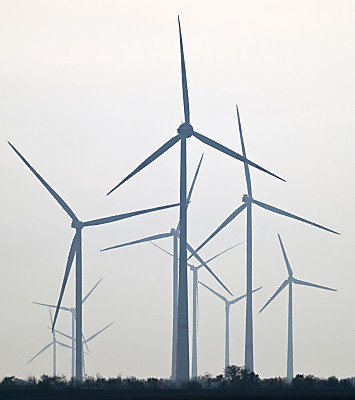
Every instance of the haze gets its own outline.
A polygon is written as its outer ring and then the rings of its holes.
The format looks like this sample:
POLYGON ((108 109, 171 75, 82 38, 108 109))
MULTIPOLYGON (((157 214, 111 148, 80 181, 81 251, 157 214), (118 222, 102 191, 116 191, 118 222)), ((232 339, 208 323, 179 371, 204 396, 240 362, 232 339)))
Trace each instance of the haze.
MULTIPOLYGON (((195 129, 240 152, 235 105, 239 106, 248 158, 288 180, 286 184, 252 169, 254 197, 341 232, 341 237, 254 208, 254 287, 264 286, 254 297, 254 340, 255 370, 261 377, 286 375, 287 293, 283 293, 260 316, 258 311, 287 275, 277 237, 280 233, 296 277, 338 289, 335 294, 297 286, 294 290, 294 372, 343 377, 354 376, 355 350, 353 234, 354 218, 354 136, 355 4, 351 1, 135 1, 4 1, 0 2, 1 139, 1 267, 0 295, 2 319, 0 376, 13 375, 21 377, 52 373, 51 351, 26 366, 27 361, 51 340, 48 310, 32 305, 32 301, 56 303, 72 236, 71 221, 6 144, 9 139, 68 203, 79 217, 85 220, 179 201, 179 150, 175 147, 108 197, 104 194, 175 133, 183 118, 177 16, 181 18, 190 99, 191 123, 195 129)), ((86 374, 170 377, 171 357, 172 259, 148 243, 101 254, 101 248, 169 230, 177 224, 178 210, 174 209, 83 231, 84 294, 103 276, 103 281, 84 306, 84 334, 90 335, 114 320, 115 324, 92 343, 86 362, 86 374)), ((188 187, 202 152, 205 156, 189 209, 188 241, 197 247, 238 204, 246 191, 242 164, 214 151, 191 138, 188 142, 188 187)), ((224 365, 224 304, 201 288, 199 295, 198 372, 222 373, 224 365)), ((239 246, 209 265, 237 296, 245 294, 245 247, 239 246)), ((230 360, 232 364, 244 365, 245 302, 231 307, 230 360)), ((245 239, 245 216, 240 217, 200 252, 206 259, 245 239)), ((58 373, 70 376, 70 350, 58 349, 58 373)), ((74 306, 73 270, 62 305, 74 306)), ((59 315, 58 328, 70 332, 70 315, 59 315)), ((206 271, 201 270, 200 281, 219 289, 206 271)), ((167 239, 158 244, 170 251, 173 243, 167 239)))

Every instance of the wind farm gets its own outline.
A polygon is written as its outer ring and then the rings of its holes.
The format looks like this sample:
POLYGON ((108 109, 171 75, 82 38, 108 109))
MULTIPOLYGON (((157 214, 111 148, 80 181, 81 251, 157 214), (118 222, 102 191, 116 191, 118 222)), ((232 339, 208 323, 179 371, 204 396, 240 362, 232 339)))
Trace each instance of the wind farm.
MULTIPOLYGON (((5 106, 5 132, 1 157, 7 172, 2 178, 4 189, 3 239, 4 275, 1 294, 5 307, 3 340, 16 349, 2 376, 61 375, 72 377, 78 386, 93 375, 168 379, 180 386, 191 380, 198 382, 206 371, 228 380, 229 366, 238 365, 263 378, 280 376, 290 385, 298 374, 351 377, 351 346, 351 281, 353 277, 349 255, 351 232, 351 158, 341 132, 331 136, 339 117, 336 102, 330 107, 323 95, 323 110, 293 87, 285 97, 275 76, 270 72, 270 90, 262 66, 247 60, 252 47, 242 44, 236 28, 227 17, 234 42, 224 29, 213 36, 205 21, 183 12, 165 21, 158 21, 159 35, 145 20, 132 31, 132 37, 114 35, 118 48, 112 52, 112 65, 106 61, 106 47, 82 70, 82 81, 74 90, 69 81, 30 95, 48 103, 39 116, 33 99, 26 114, 25 97, 19 94, 16 101, 26 127, 11 116, 11 103, 5 106), (259 314, 275 287, 288 277, 276 266, 285 261, 289 273, 285 247, 276 233, 281 232, 296 276, 308 281, 293 280, 293 310, 281 298, 259 314), (120 323, 98 336, 83 369, 86 335, 113 320, 120 323), (285 369, 288 314, 293 311, 292 365, 285 369), (337 289, 333 294, 299 287, 305 282, 320 282, 337 289), (52 332, 39 327, 48 324, 48 306, 53 317, 52 332), (80 94, 92 75, 93 80, 84 101, 80 94), (26 347, 21 342, 22 324, 26 331, 26 347), (293 91, 305 104, 290 97, 293 91), (104 278, 96 292, 97 284, 98 276, 104 278), (79 125, 87 117, 91 123, 79 125), (59 340, 69 348, 59 348, 59 340)), ((277 68, 271 56, 261 52, 268 62, 264 69, 277 68)), ((56 76, 48 65, 48 83, 56 76)), ((5 346, 2 353, 5 360, 11 356, 5 346)), ((97 37, 100 42, 106 35, 101 31, 97 37)), ((275 69, 285 80, 288 74, 275 69)), ((127 31, 127 25, 121 24, 120 31, 127 31)), ((87 54, 84 48, 76 54, 87 54)))

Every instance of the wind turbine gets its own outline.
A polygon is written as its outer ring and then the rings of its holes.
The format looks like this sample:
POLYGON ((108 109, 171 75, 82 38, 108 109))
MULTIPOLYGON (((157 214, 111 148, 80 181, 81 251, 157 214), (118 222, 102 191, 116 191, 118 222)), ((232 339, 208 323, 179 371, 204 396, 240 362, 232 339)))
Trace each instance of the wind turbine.
MULTIPOLYGON (((229 350, 230 340, 230 306, 238 302, 246 297, 247 295, 245 294, 234 299, 229 301, 228 299, 215 291, 205 284, 200 281, 199 282, 199 283, 223 301, 224 301, 225 305, 225 370, 230 364, 229 350)), ((251 292, 253 293, 261 289, 263 287, 260 287, 256 289, 251 292)))
POLYGON ((259 313, 261 313, 271 302, 284 288, 288 286, 289 290, 288 315, 288 338, 287 361, 287 381, 291 382, 293 378, 293 320, 292 297, 292 284, 314 287, 317 288, 332 291, 337 291, 334 289, 316 284, 300 280, 294 278, 292 269, 288 260, 280 235, 278 233, 278 237, 283 255, 286 266, 288 273, 288 279, 286 279, 271 297, 260 310, 259 313))
POLYGON ((55 325, 69 275, 74 257, 76 258, 76 340, 76 380, 80 383, 83 377, 82 365, 81 361, 82 355, 82 343, 81 339, 82 329, 82 229, 89 226, 95 226, 109 223, 136 216, 142 214, 148 213, 177 206, 179 204, 175 204, 148 209, 91 220, 83 222, 79 220, 75 214, 67 204, 54 190, 38 173, 20 153, 10 142, 8 142, 11 147, 36 177, 50 193, 72 220, 71 226, 76 231, 70 248, 65 271, 62 285, 53 323, 53 330, 55 325))
MULTIPOLYGON (((71 370, 72 378, 75 378, 75 325, 75 321, 76 317, 75 312, 75 308, 70 308, 62 306, 60 306, 60 310, 66 311, 71 313, 71 321, 72 331, 71 336, 67 336, 71 340, 72 358, 72 365, 71 370)), ((85 302, 102 280, 102 277, 93 287, 82 300, 82 304, 86 303, 85 302)), ((33 304, 34 304, 47 307, 56 309, 57 307, 58 306, 43 303, 33 302, 33 304)), ((51 322, 51 326, 53 325, 51 322)), ((57 332, 60 333, 61 335, 61 332, 57 332)))
POLYGON ((188 381, 189 377, 189 355, 188 332, 188 303, 187 280, 187 218, 186 191, 186 140, 192 136, 211 147, 212 147, 231 157, 248 164, 281 180, 281 178, 230 149, 211 139, 195 131, 190 123, 190 115, 188 89, 180 21, 178 16, 178 21, 180 44, 182 83, 184 114, 184 122, 177 130, 178 134, 169 140, 162 146, 152 154, 112 189, 108 193, 108 195, 163 154, 174 145, 180 141, 181 150, 180 155, 180 240, 180 247, 178 287, 178 318, 177 341, 177 363, 176 378, 179 383, 188 381))
MULTIPOLYGON (((254 371, 253 338, 253 323, 252 300, 252 205, 254 204, 264 209, 280 215, 306 223, 327 231, 337 234, 339 233, 320 225, 280 209, 257 200, 253 198, 250 173, 248 163, 244 162, 244 168, 247 190, 247 194, 244 195, 242 199, 243 204, 234 210, 223 222, 201 245, 197 247, 196 252, 197 252, 203 247, 218 233, 231 222, 246 208, 247 212, 247 289, 246 312, 245 354, 245 368, 250 371, 254 371)), ((247 158, 243 137, 241 124, 238 107, 237 108, 237 112, 239 131, 243 156, 247 158)))
MULTIPOLYGON (((71 349, 71 346, 69 346, 62 342, 57 340, 56 337, 56 333, 54 330, 52 333, 52 341, 48 344, 40 351, 26 363, 28 364, 31 362, 36 358, 48 348, 52 346, 53 346, 53 377, 57 376, 56 371, 56 361, 57 347, 56 349, 57 344, 65 348, 67 348, 71 349)), ((51 309, 49 308, 50 317, 51 325, 53 324, 51 309)))

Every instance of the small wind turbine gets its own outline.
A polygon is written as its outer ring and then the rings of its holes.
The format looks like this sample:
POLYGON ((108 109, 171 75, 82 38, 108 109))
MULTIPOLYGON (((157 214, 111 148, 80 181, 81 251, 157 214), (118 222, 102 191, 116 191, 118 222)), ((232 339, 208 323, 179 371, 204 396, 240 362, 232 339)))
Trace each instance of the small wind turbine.
MULTIPOLYGON (((247 190, 247 194, 244 195, 242 199, 243 204, 234 210, 223 222, 201 245, 197 247, 196 252, 197 252, 203 247, 218 233, 231 222, 246 208, 247 210, 247 288, 246 311, 246 322, 245 345, 245 368, 250 371, 254 371, 253 338, 253 323, 252 300, 252 216, 252 205, 254 204, 264 209, 280 215, 306 223, 327 231, 337 234, 339 233, 320 225, 265 203, 263 203, 253 198, 252 193, 252 188, 249 167, 248 163, 244 162, 244 167, 247 190)), ((238 125, 243 156, 247 158, 238 107, 237 108, 238 125)))
MULTIPOLYGON (((56 337, 56 331, 52 331, 52 341, 48 344, 40 351, 26 363, 28 364, 36 358, 48 348, 52 346, 53 346, 53 377, 57 376, 56 369, 56 363, 57 347, 56 349, 57 344, 65 348, 67 348, 71 349, 71 346, 69 346, 62 342, 57 340, 56 337)), ((51 325, 53 324, 51 309, 49 308, 50 317, 51 325)))
POLYGON ((178 308, 177 349, 177 364, 176 377, 178 382, 186 382, 189 378, 189 366, 188 309, 187 272, 187 221, 186 188, 186 163, 187 155, 186 140, 192 136, 211 147, 238 160, 248 164, 279 179, 283 180, 271 172, 249 160, 232 150, 209 138, 195 131, 190 123, 190 115, 188 89, 180 21, 178 16, 178 21, 180 44, 181 67, 183 100, 184 112, 184 122, 178 129, 178 134, 169 140, 162 146, 152 154, 112 189, 107 194, 113 193, 112 192, 151 163, 180 141, 181 150, 180 157, 180 236, 180 248, 179 267, 178 290, 178 308))
MULTIPOLYGON (((71 369, 72 378, 75 378, 75 318, 76 320, 75 312, 75 308, 67 308, 69 307, 60 306, 60 310, 66 311, 71 313, 72 331, 71 336, 67 336, 71 340, 72 358, 72 371, 71 369)), ((102 277, 93 287, 82 300, 82 304, 86 303, 85 302, 99 284, 102 280, 102 277)), ((58 306, 43 303, 33 302, 33 304, 34 304, 47 307, 56 309, 57 307, 58 306)), ((51 325, 52 327, 52 322, 51 325)))
MULTIPOLYGON (((212 293, 222 300, 225 304, 225 370, 230 364, 230 349, 229 351, 230 345, 230 306, 238 302, 246 297, 247 295, 245 294, 236 298, 233 300, 227 300, 227 298, 223 296, 209 287, 205 284, 200 281, 198 282, 202 285, 212 293)), ((256 289, 251 292, 253 293, 261 289, 263 287, 260 287, 256 289)))
POLYGON ((288 260, 281 238, 278 233, 278 237, 283 255, 286 266, 288 273, 288 279, 286 279, 271 297, 260 310, 259 313, 261 313, 271 302, 284 288, 288 286, 289 290, 288 315, 288 338, 287 361, 287 381, 291 382, 293 378, 293 327, 292 292, 292 284, 314 287, 317 288, 332 291, 337 291, 334 289, 316 284, 304 281, 299 280, 294 278, 292 269, 288 260))
POLYGON ((76 307, 76 378, 80 383, 83 377, 82 364, 80 361, 82 357, 82 343, 81 339, 82 331, 82 229, 89 226, 95 226, 110 223, 139 215, 169 208, 179 205, 175 204, 148 209, 91 220, 83 222, 79 220, 75 214, 67 204, 41 176, 37 172, 12 144, 8 142, 11 147, 36 177, 55 199, 72 220, 71 226, 76 231, 70 248, 62 285, 56 310, 53 323, 53 330, 55 325, 58 314, 73 261, 75 255, 76 261, 76 287, 75 289, 76 307))

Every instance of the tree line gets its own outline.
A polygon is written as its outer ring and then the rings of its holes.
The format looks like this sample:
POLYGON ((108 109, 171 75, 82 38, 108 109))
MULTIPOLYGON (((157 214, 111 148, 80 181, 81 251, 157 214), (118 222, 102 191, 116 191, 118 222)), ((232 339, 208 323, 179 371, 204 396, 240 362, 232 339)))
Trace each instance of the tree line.
POLYGON ((200 376, 184 384, 182 388, 177 387, 176 383, 170 379, 152 378, 140 379, 132 376, 123 378, 119 376, 112 378, 106 378, 99 375, 86 377, 80 387, 76 386, 73 379, 69 379, 64 376, 50 376, 45 374, 38 378, 31 376, 25 379, 20 379, 13 376, 5 376, 0 383, 0 397, 9 398, 11 393, 14 397, 30 397, 35 394, 48 395, 59 393, 64 396, 75 393, 86 394, 98 393, 98 389, 101 389, 100 394, 120 393, 129 394, 161 392, 168 396, 176 397, 176 393, 182 394, 181 388, 185 396, 188 391, 192 396, 204 391, 204 399, 211 395, 223 398, 226 393, 243 394, 247 393, 257 395, 270 395, 283 394, 287 397, 297 395, 311 395, 311 399, 325 395, 348 395, 355 396, 355 378, 338 379, 337 377, 320 378, 312 375, 298 375, 290 382, 280 377, 262 379, 256 374, 236 365, 232 365, 224 370, 224 374, 214 376, 208 373, 200 376))

